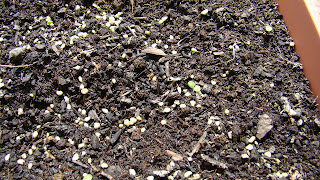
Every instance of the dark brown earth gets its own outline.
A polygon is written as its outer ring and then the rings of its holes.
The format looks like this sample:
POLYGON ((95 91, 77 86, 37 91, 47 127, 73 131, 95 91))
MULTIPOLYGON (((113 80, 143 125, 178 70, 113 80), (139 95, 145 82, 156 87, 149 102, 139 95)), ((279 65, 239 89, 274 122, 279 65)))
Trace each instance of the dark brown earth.
POLYGON ((260 0, 236 1, 226 0, 204 1, 135 1, 109 0, 89 1, 47 1, 5 0, 0 2, 0 42, 0 120, 0 165, 1 179, 92 179, 120 179, 296 179, 320 179, 319 147, 320 143, 318 112, 313 96, 292 42, 274 1, 260 0), (109 16, 115 17, 116 22, 110 21, 109 16), (158 49, 146 49, 154 45, 158 49), (129 122, 130 126, 122 125, 129 122), (271 31, 266 30, 271 25, 271 31))

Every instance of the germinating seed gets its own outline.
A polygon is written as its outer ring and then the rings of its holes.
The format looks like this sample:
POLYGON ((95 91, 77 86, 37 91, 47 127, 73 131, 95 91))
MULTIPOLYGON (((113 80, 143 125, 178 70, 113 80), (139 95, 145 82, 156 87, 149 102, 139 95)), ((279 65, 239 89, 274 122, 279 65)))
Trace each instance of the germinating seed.
POLYGON ((89 90, 87 88, 83 88, 81 91, 81 93, 85 95, 86 94, 87 94, 89 90))

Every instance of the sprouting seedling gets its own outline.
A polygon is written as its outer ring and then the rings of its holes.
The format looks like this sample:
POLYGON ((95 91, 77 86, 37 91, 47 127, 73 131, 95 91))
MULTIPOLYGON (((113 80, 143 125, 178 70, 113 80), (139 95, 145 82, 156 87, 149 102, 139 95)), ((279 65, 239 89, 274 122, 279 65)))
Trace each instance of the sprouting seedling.
POLYGON ((48 26, 53 26, 54 25, 52 20, 50 16, 47 16, 46 18, 46 22, 48 26))
POLYGON ((165 16, 161 18, 158 22, 159 25, 163 24, 168 18, 168 16, 165 16))
POLYGON ((192 81, 190 81, 189 80, 188 85, 192 90, 193 88, 193 92, 194 91, 201 95, 202 93, 201 92, 201 88, 198 84, 197 86, 196 83, 192 81))
POLYGON ((264 28, 267 33, 269 33, 273 30, 272 26, 268 25, 265 25, 264 28))

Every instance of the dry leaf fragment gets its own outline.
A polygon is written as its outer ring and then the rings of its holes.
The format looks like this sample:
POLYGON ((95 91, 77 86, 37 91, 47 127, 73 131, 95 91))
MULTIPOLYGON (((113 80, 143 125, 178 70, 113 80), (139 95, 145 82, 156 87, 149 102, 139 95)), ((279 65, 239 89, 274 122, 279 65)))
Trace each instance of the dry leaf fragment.
POLYGON ((146 53, 156 55, 163 56, 167 55, 162 50, 157 48, 150 47, 145 49, 141 52, 144 53, 146 53))
POLYGON ((183 157, 180 155, 172 151, 168 150, 166 150, 166 153, 171 156, 174 161, 179 161, 183 160, 183 157))
POLYGON ((264 115, 259 116, 258 128, 256 136, 258 139, 262 139, 273 127, 272 122, 273 124, 273 120, 266 114, 262 114, 264 115))

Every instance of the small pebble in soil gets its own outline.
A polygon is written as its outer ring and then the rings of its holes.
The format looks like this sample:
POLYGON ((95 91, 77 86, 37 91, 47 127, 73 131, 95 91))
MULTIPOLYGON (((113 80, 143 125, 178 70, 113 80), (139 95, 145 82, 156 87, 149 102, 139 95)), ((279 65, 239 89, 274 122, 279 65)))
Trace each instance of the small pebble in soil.
POLYGON ((57 92, 56 90, 56 94, 59 96, 63 95, 63 91, 58 90, 57 92))
POLYGON ((140 132, 141 130, 141 133, 144 133, 146 130, 146 128, 142 127, 144 128, 141 128, 140 132))
POLYGON ((168 113, 172 110, 168 107, 167 107, 163 109, 164 114, 165 113, 168 113))
POLYGON ((272 153, 268 151, 264 153, 265 156, 271 158, 272 154, 272 153))
POLYGON ((184 104, 180 104, 180 108, 182 109, 188 107, 184 104))
POLYGON ((94 125, 94 129, 99 129, 100 127, 100 123, 99 122, 95 122, 94 125))
POLYGON ((229 115, 230 111, 227 109, 225 109, 224 113, 227 115, 229 115))
POLYGON ((72 158, 72 161, 75 161, 79 160, 79 154, 77 153, 75 153, 72 158))
POLYGON ((248 141, 249 143, 253 143, 256 139, 256 138, 257 137, 253 136, 249 138, 248 141))
POLYGON ((127 126, 130 126, 130 121, 127 119, 125 119, 123 124, 127 126))
POLYGON ((196 102, 197 101, 191 100, 190 103, 191 106, 195 106, 196 102))
POLYGON ((7 154, 4 158, 5 161, 9 161, 11 154, 7 154))
POLYGON ((201 13, 201 15, 205 15, 204 16, 208 14, 209 10, 207 9, 203 10, 201 13))
POLYGON ((81 89, 81 93, 85 95, 86 94, 90 91, 86 88, 82 88, 84 89, 81 89))
POLYGON ((22 115, 24 112, 22 108, 18 108, 18 115, 22 115))
POLYGON ((164 125, 168 124, 167 123, 167 121, 165 120, 161 120, 161 124, 164 125))
POLYGON ((147 180, 154 180, 154 176, 149 176, 148 175, 147 180))
POLYGON ((253 150, 254 149, 254 145, 250 144, 245 147, 247 150, 253 150))
POLYGON ((241 154, 241 157, 244 159, 248 159, 250 157, 246 154, 241 154))
POLYGON ((26 162, 25 161, 24 159, 18 159, 17 162, 17 164, 22 165, 26 162))
POLYGON ((32 169, 33 165, 33 163, 31 162, 29 163, 28 163, 27 167, 29 170, 32 169))
POLYGON ((34 138, 37 138, 38 136, 38 131, 34 131, 32 134, 33 139, 34 138))
POLYGON ((103 161, 100 162, 100 167, 103 168, 108 168, 109 167, 107 163, 103 161))
POLYGON ((184 178, 187 178, 191 176, 192 174, 192 172, 190 171, 188 171, 184 173, 184 178))
POLYGON ((129 175, 131 178, 135 178, 136 174, 136 171, 133 169, 129 169, 129 175))

